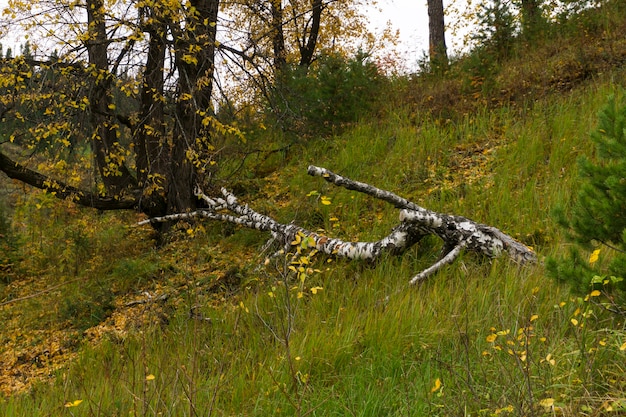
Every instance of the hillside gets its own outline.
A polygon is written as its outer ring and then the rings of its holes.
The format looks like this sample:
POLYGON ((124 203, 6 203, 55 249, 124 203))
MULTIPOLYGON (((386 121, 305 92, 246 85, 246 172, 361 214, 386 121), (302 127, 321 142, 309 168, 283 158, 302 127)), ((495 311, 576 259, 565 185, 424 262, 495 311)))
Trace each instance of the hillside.
MULTIPOLYGON (((499 228, 535 250, 541 262, 522 268, 504 257, 491 260, 467 254, 420 285, 409 287, 408 279, 436 261, 442 243, 429 237, 400 257, 387 256, 375 263, 351 262, 305 252, 296 266, 305 268, 306 278, 293 272, 287 256, 273 256, 263 248, 270 235, 217 222, 182 222, 162 247, 156 247, 151 228, 133 226, 144 217, 133 213, 98 213, 22 187, 0 176, 0 230, 2 250, 0 276, 0 416, 242 415, 397 416, 503 415, 617 416, 626 413, 626 324, 623 317, 605 312, 589 295, 575 294, 546 275, 543 259, 567 252, 568 244, 550 212, 558 206, 567 209, 579 184, 576 161, 580 155, 594 156, 589 134, 596 126, 598 110, 626 85, 626 9, 617 2, 602 10, 590 11, 569 27, 532 45, 522 43, 506 58, 496 60, 478 52, 453 63, 447 75, 403 77, 390 83, 389 100, 375 114, 330 137, 304 139, 286 152, 248 158, 240 175, 222 181, 252 208, 286 223, 291 222, 350 241, 378 240, 397 224, 397 211, 386 203, 329 184, 305 173, 310 163, 396 193, 430 209, 460 215, 499 228)), ((269 130, 262 139, 280 144, 281 134, 269 130)))

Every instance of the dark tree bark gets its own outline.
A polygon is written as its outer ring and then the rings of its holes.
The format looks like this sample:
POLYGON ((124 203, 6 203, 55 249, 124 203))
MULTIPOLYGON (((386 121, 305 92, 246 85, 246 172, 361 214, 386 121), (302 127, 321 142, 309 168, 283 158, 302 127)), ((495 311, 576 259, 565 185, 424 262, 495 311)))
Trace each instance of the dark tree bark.
POLYGON ((191 4, 196 13, 190 13, 184 28, 176 25, 173 29, 176 41, 176 65, 179 72, 175 125, 173 132, 173 147, 170 159, 167 195, 167 209, 169 213, 194 209, 196 204, 193 190, 196 180, 196 173, 190 157, 192 153, 201 151, 201 147, 210 143, 208 126, 203 124, 203 120, 212 115, 212 95, 217 19, 219 7, 219 0, 192 0, 191 4), (195 50, 190 51, 190 45, 194 46, 195 50))
POLYGON ((147 213, 165 213, 167 208, 165 200, 165 189, 167 182, 167 159, 170 152, 163 152, 167 148, 166 139, 167 141, 164 107, 164 78, 163 69, 165 65, 166 43, 165 39, 167 27, 166 23, 156 11, 147 9, 144 12, 151 23, 146 25, 145 30, 149 37, 147 59, 144 71, 142 75, 143 84, 140 96, 140 119, 135 131, 137 174, 139 185, 143 192, 141 203, 141 210, 147 213))
POLYGON ((315 51, 319 34, 321 16, 323 9, 323 5, 322 0, 312 0, 311 16, 302 34, 302 38, 298 40, 300 55, 299 67, 308 68, 313 61, 315 51))
POLYGON ((113 197, 103 197, 68 185, 62 182, 53 180, 14 161, 2 153, 0 153, 0 171, 2 171, 9 177, 54 194, 58 198, 70 200, 82 205, 102 210, 136 209, 138 204, 138 199, 127 196, 123 198, 113 197))
POLYGON ((435 70, 445 69, 448 65, 447 49, 445 39, 445 30, 444 15, 443 0, 428 0, 429 32, 429 53, 431 68, 435 70))
POLYGON ((108 42, 104 17, 104 0, 87 0, 88 36, 86 43, 90 67, 87 71, 93 71, 92 77, 94 81, 89 100, 91 124, 94 128, 91 140, 97 167, 103 182, 109 193, 116 195, 128 187, 138 185, 135 179, 130 173, 123 160, 116 134, 115 117, 112 111, 111 79, 109 71, 108 42))
POLYGON ((535 34, 539 27, 540 23, 542 19, 541 7, 543 0, 521 0, 522 18, 523 33, 525 37, 532 38, 535 34))
POLYGON ((286 58, 285 40, 283 26, 283 15, 282 0, 270 0, 272 34, 271 34, 273 50, 273 66, 275 75, 280 75, 287 63, 286 58))
POLYGON ((146 187, 154 174, 163 174, 164 156, 159 151, 164 144, 165 133, 164 118, 164 78, 163 71, 165 60, 166 45, 164 37, 166 32, 166 26, 164 22, 160 22, 158 16, 150 16, 155 21, 146 28, 149 38, 147 59, 143 75, 143 84, 140 97, 140 121, 136 130, 138 179, 141 186, 146 187))

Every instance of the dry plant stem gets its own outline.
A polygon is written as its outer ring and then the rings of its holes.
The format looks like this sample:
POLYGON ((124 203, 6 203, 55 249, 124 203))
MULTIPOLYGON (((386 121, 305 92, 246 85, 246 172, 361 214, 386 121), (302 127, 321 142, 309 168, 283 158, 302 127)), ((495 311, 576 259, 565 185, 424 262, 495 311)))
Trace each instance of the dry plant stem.
POLYGON ((33 298, 47 293, 65 285, 78 281, 83 280, 85 277, 79 277, 53 286, 38 292, 25 296, 13 299, 0 303, 0 307, 4 306, 9 304, 18 302, 33 298))
POLYGON ((221 189, 222 197, 209 197, 198 188, 195 193, 208 207, 194 212, 176 214, 142 221, 137 225, 199 217, 228 222, 262 231, 267 231, 287 249, 298 234, 310 240, 316 249, 325 254, 352 259, 375 260, 384 252, 400 254, 420 240, 425 235, 433 234, 442 239, 444 244, 441 258, 431 266, 413 277, 409 283, 413 285, 431 276, 444 266, 453 262, 465 249, 491 257, 499 256, 503 252, 507 252, 509 257, 520 264, 524 264, 536 262, 536 255, 532 250, 496 228, 478 223, 464 217, 438 213, 424 208, 391 192, 338 175, 324 168, 309 166, 308 175, 323 177, 327 181, 350 190, 358 191, 390 203, 400 210, 399 218, 400 224, 393 228, 389 235, 380 240, 372 242, 349 242, 316 233, 293 224, 280 223, 268 216, 258 213, 246 205, 239 204, 236 197, 226 189, 221 189))

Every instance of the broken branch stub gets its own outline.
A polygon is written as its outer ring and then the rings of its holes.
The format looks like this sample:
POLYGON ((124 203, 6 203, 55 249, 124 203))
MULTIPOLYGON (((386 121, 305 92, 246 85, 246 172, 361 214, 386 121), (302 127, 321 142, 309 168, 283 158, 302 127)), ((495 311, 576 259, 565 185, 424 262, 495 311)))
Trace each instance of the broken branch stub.
POLYGON ((196 194, 208 207, 189 213, 175 214, 141 221, 138 225, 198 217, 228 222, 269 233, 287 249, 298 234, 307 239, 315 249, 325 254, 352 259, 374 260, 384 252, 400 254, 415 244, 426 235, 433 234, 442 239, 444 243, 441 258, 428 268, 414 276, 409 283, 414 284, 431 276, 444 266, 453 262, 464 249, 492 257, 498 256, 505 251, 509 257, 520 264, 524 264, 536 262, 536 254, 529 248, 494 227, 477 223, 464 217, 438 213, 424 208, 391 192, 338 175, 324 168, 309 166, 308 175, 323 177, 327 181, 350 190, 361 192, 390 203, 400 210, 399 218, 400 222, 389 234, 380 240, 372 242, 349 242, 319 234, 296 225, 280 223, 268 216, 257 212, 246 205, 239 204, 236 197, 226 189, 221 190, 222 196, 210 197, 197 188, 196 194))

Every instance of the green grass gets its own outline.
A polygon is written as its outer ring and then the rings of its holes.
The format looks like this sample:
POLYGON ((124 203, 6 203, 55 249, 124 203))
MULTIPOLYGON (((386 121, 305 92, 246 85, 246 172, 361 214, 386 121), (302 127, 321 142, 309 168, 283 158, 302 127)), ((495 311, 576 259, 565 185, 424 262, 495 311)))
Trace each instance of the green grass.
MULTIPOLYGON (((302 285, 278 258, 265 268, 258 252, 268 235, 209 223, 190 237, 185 226, 158 252, 151 248, 149 230, 123 228, 134 221, 133 216, 105 217, 86 211, 66 215, 65 206, 35 195, 17 206, 13 223, 29 225, 16 231, 21 240, 19 276, 3 282, 2 297, 13 281, 40 276, 51 285, 71 278, 85 280, 23 303, 24 313, 1 306, 1 317, 22 332, 71 322, 79 331, 110 314, 114 296, 138 298, 143 291, 171 293, 165 304, 147 303, 136 307, 132 332, 117 333, 109 326, 96 337, 74 332, 66 347, 78 353, 26 392, 0 398, 0 415, 7 416, 264 416, 268 415, 357 416, 461 416, 622 415, 626 409, 625 320, 606 313, 590 299, 575 296, 546 276, 542 263, 522 269, 505 258, 490 261, 467 254, 417 287, 408 287, 409 278, 436 260, 441 243, 431 237, 400 257, 385 257, 374 264, 313 257, 312 263, 321 272, 310 274, 302 285), (98 318, 84 313, 92 299, 102 303, 98 318)), ((534 102, 488 107, 447 120, 415 115, 409 106, 389 109, 377 121, 363 121, 338 137, 321 139, 291 151, 290 159, 276 162, 277 171, 268 178, 241 178, 241 188, 254 184, 248 196, 254 209, 347 239, 374 240, 383 237, 397 221, 397 211, 386 204, 305 175, 307 165, 314 164, 394 192, 433 210, 457 214, 494 226, 535 247, 541 259, 567 249, 550 213, 556 206, 567 206, 577 186, 576 158, 593 153, 588 133, 595 124, 597 110, 618 87, 620 69, 583 83, 571 91, 544 95, 534 102), (330 207, 307 195, 314 190, 332 199, 330 207)))

